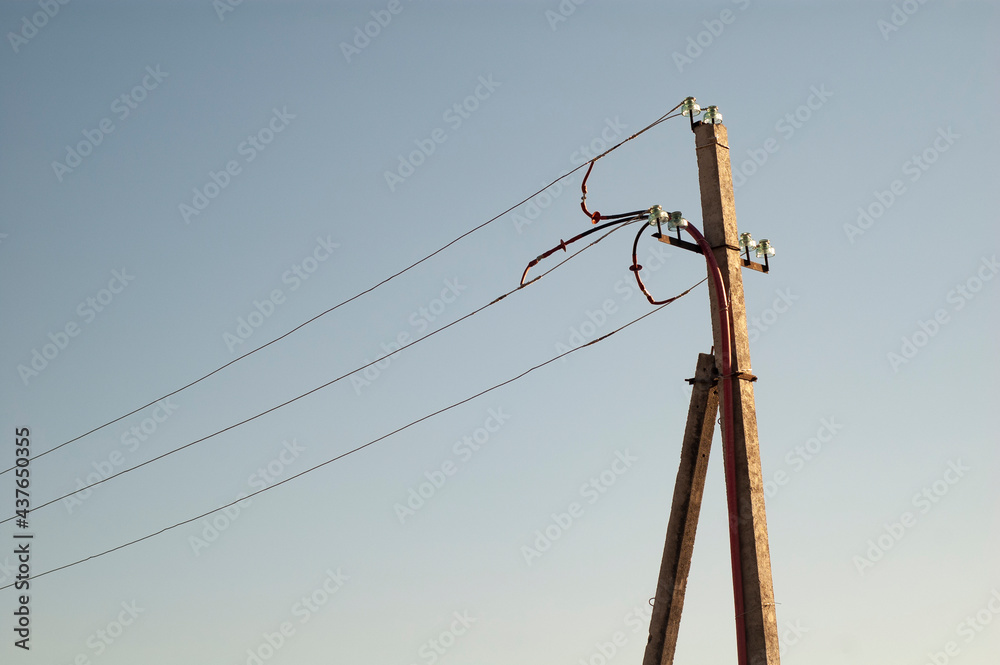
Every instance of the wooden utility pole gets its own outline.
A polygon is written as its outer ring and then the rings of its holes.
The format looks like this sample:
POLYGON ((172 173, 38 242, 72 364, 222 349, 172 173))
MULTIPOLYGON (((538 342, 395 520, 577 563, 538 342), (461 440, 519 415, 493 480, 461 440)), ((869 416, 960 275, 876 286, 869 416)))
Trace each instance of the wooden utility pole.
MULTIPOLYGON (((729 528, 739 530, 739 561, 743 603, 742 612, 743 640, 745 651, 740 660, 749 665, 779 665, 779 645, 774 603, 755 406, 742 278, 743 261, 739 247, 727 130, 723 124, 697 123, 694 128, 705 237, 713 251, 729 296, 730 326, 732 333, 732 372, 737 378, 733 380, 733 423, 723 423, 732 427, 735 446, 735 484, 738 521, 729 528)), ((722 339, 719 324, 720 304, 714 290, 709 288, 716 357, 721 368, 721 347, 731 341, 722 339)))
MULTIPOLYGON (((736 625, 739 665, 779 665, 779 645, 775 613, 754 400, 745 305, 741 271, 744 266, 767 273, 767 264, 755 264, 741 256, 736 220, 727 130, 721 123, 693 123, 701 194, 704 239, 718 264, 728 301, 730 339, 724 339, 719 317, 724 310, 717 290, 709 288, 713 329, 715 358, 700 354, 672 505, 663 557, 643 665, 672 665, 705 476, 716 410, 729 411, 716 385, 705 386, 709 360, 718 382, 731 381, 732 422, 723 422, 724 440, 729 438, 728 428, 732 428, 733 456, 725 465, 732 517, 729 525, 732 551, 736 625), (730 348, 730 376, 722 376, 723 349, 730 348)), ((694 251, 703 251, 701 247, 657 232, 660 241, 694 251)))
POLYGON ((717 375, 715 357, 709 354, 699 354, 695 375, 692 381, 692 393, 681 452, 681 460, 676 479, 664 550, 650 624, 650 632, 642 665, 659 665, 672 663, 675 650, 684 598, 705 482, 718 405, 717 375))

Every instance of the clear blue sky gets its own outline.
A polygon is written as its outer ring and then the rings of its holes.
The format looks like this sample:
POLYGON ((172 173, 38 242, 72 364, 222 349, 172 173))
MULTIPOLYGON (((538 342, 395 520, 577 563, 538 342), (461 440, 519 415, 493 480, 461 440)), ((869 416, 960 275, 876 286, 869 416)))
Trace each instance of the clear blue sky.
MULTIPOLYGON (((998 7, 992 2, 436 2, 51 2, 0 5, 0 143, 3 469, 14 464, 14 428, 29 427, 35 453, 61 443, 187 383, 412 263, 587 159, 587 151, 635 132, 689 95, 720 108, 729 132, 740 227, 777 246, 770 275, 745 274, 775 594, 785 663, 865 663, 992 662, 1000 648, 1000 498, 996 425, 1000 284, 995 204, 998 7)), ((696 356, 711 347, 707 289, 702 285, 684 299, 612 338, 219 515, 31 583, 31 651, 14 647, 15 591, 0 591, 2 660, 41 665, 209 663, 599 663, 616 639, 614 663, 640 662, 659 563, 696 356), (525 552, 575 502, 575 519, 540 557, 525 552)), ((228 503, 482 390, 650 311, 628 282, 632 231, 626 229, 529 288, 370 371, 31 516, 33 573, 75 561, 228 503)), ((33 505, 235 423, 376 358, 400 333, 413 337, 481 306, 514 286, 529 259, 588 226, 578 206, 580 171, 538 209, 502 218, 383 287, 194 387, 31 463, 33 505)), ((685 121, 671 119, 597 163, 589 183, 591 206, 609 214, 660 204, 702 226, 693 139, 685 121)), ((733 662, 735 649, 721 448, 716 436, 676 661, 733 662)), ((699 256, 655 248, 648 238, 639 254, 655 296, 678 293, 705 275, 699 256)), ((0 585, 13 582, 14 524, 0 524, 0 585)), ((14 510, 14 478, 0 476, 0 514, 14 510)))

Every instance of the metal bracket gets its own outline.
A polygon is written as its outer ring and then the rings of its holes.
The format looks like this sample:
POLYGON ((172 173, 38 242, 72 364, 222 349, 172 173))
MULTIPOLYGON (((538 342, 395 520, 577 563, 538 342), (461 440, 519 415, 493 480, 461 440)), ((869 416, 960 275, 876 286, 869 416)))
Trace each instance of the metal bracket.
POLYGON ((763 273, 767 274, 769 271, 769 267, 765 256, 765 264, 756 263, 746 258, 741 258, 741 263, 743 267, 748 268, 763 273))
POLYGON ((682 240, 678 238, 654 232, 653 237, 664 243, 701 254, 703 252, 698 244, 682 240))
POLYGON ((756 382, 758 379, 758 377, 749 372, 743 371, 736 371, 728 376, 751 382, 756 382))
MULTIPOLYGON (((687 250, 701 254, 703 253, 699 245, 679 238, 659 233, 653 233, 652 236, 661 242, 687 250)), ((742 266, 765 274, 769 272, 769 267, 766 254, 763 264, 757 263, 749 259, 749 252, 747 252, 741 259, 742 266)), ((738 250, 738 247, 723 245, 722 247, 729 249, 738 250)))
POLYGON ((769 272, 768 258, 766 252, 764 256, 764 263, 762 264, 756 263, 750 260, 749 249, 746 249, 744 256, 741 259, 742 265, 766 274, 769 272))

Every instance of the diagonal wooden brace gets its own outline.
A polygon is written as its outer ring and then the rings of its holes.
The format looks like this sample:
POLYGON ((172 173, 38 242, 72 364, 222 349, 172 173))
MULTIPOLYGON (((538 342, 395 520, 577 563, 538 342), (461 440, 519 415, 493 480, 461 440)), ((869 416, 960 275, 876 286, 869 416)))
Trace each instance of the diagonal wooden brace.
POLYGON ((670 514, 643 665, 672 665, 674 656, 684 598, 707 471, 709 456, 719 404, 715 355, 699 353, 670 514))

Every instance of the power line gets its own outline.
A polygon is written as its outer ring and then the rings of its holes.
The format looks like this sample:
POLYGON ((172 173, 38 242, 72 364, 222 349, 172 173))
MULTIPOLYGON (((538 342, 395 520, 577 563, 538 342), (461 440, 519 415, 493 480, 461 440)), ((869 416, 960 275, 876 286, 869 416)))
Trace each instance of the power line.
MULTIPOLYGON (((82 559, 33 575, 32 580, 55 572, 69 568, 125 548, 202 518, 275 488, 362 450, 406 429, 518 380, 530 373, 584 348, 598 343, 653 314, 667 306, 661 305, 616 329, 587 343, 569 350, 524 371, 516 376, 408 423, 386 434, 280 481, 204 513, 171 525, 154 532, 82 559)), ((702 283, 705 278, 689 288, 678 297, 685 295, 702 283)), ((1 587, 0 590, 12 587, 14 583, 1 587)))
MULTIPOLYGON (((591 160, 580 165, 558 177, 537 191, 497 215, 462 234, 436 250, 372 286, 320 313, 276 338, 254 349, 243 354, 189 383, 109 421, 104 422, 88 431, 34 456, 29 460, 35 460, 126 418, 162 400, 173 396, 207 379, 215 374, 289 336, 312 322, 365 295, 423 263, 466 237, 487 226, 587 165, 593 163, 662 122, 679 114, 670 115, 681 106, 682 102, 668 111, 658 119, 637 132, 611 147, 591 160)), ((13 466, 0 471, 0 476, 14 470, 13 466)))
MULTIPOLYGON (((393 355, 482 312, 510 295, 539 280, 598 243, 615 231, 631 224, 635 220, 624 220, 622 224, 612 229, 532 280, 505 293, 486 304, 451 322, 407 344, 403 345, 382 357, 341 375, 308 391, 250 417, 140 463, 48 501, 30 509, 32 513, 76 494, 112 480, 122 475, 156 462, 185 449, 262 417, 342 380, 393 355)), ((16 515, 0 520, 0 524, 14 520, 16 515)), ((684 291, 678 298, 686 294, 684 291)))

